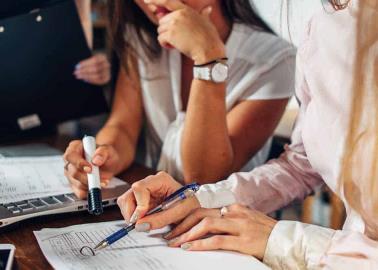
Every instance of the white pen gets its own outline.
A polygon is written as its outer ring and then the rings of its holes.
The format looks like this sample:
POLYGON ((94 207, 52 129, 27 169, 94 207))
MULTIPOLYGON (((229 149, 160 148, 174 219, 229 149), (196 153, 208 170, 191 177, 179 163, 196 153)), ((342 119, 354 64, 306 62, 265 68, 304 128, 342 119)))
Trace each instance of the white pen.
POLYGON ((83 140, 83 144, 85 156, 86 160, 92 165, 92 173, 87 173, 88 181, 88 212, 95 215, 99 215, 103 213, 102 201, 100 181, 100 175, 98 166, 93 165, 92 161, 94 154, 96 150, 96 142, 94 137, 90 136, 84 136, 83 140))

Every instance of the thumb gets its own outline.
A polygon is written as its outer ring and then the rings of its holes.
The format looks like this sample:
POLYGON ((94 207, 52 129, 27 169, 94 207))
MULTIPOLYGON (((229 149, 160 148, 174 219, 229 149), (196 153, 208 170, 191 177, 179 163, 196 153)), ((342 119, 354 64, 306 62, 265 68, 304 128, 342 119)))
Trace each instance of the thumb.
POLYGON ((207 18, 209 18, 211 13, 212 13, 212 6, 209 6, 205 7, 203 10, 202 8, 201 15, 207 18))
POLYGON ((99 166, 99 167, 104 165, 108 159, 109 157, 109 152, 107 148, 108 147, 100 146, 96 151, 93 157, 92 162, 94 165, 99 166))

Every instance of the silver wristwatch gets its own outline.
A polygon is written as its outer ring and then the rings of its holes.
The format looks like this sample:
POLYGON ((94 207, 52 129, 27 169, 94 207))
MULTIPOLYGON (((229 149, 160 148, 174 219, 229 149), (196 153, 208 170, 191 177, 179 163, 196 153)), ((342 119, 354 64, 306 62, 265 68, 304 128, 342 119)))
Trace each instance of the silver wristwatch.
POLYGON ((229 74, 229 67, 227 63, 227 58, 222 58, 203 65, 194 65, 193 70, 193 75, 195 79, 203 80, 207 81, 211 81, 215 83, 223 83, 227 81, 229 74))

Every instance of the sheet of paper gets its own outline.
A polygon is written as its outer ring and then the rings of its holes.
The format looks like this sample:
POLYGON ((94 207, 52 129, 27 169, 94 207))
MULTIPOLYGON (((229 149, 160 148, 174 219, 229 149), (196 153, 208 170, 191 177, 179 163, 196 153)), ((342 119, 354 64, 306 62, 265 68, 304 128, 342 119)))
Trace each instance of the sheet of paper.
POLYGON ((72 192, 68 182, 64 174, 64 163, 61 155, 57 156, 31 157, 0 158, 0 203, 6 203, 41 197, 44 196, 52 196, 72 192))
MULTIPOLYGON (((72 193, 72 190, 67 179, 64 175, 64 162, 61 155, 56 156, 34 157, 22 157, 0 158, 0 202, 1 204, 43 197, 72 193)), ((114 177, 109 184, 109 189, 125 183, 124 182, 114 177)))
POLYGON ((236 253, 219 251, 209 252, 193 252, 185 251, 179 248, 168 248, 166 242, 160 235, 167 230, 159 230, 148 233, 139 233, 134 231, 111 246, 101 251, 95 256, 84 256, 80 254, 80 248, 86 245, 93 247, 101 240, 113 232, 125 225, 123 221, 79 225, 58 229, 45 229, 34 232, 43 253, 51 265, 56 269, 66 270, 81 269, 81 270, 90 269, 102 270, 109 269, 148 270, 161 270, 165 269, 174 270, 213 269, 219 270, 226 269, 238 269, 265 270, 270 269, 252 257, 236 253))

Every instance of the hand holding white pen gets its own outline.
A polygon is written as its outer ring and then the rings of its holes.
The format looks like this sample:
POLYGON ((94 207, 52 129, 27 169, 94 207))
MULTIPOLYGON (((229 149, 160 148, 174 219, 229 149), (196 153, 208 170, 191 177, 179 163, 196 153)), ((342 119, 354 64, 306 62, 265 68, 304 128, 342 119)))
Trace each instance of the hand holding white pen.
POLYGON ((98 146, 92 160, 88 162, 85 158, 84 148, 82 140, 73 140, 69 145, 64 153, 65 167, 65 175, 68 179, 75 194, 77 196, 81 199, 87 198, 88 188, 88 180, 87 173, 91 173, 93 165, 100 167, 100 179, 102 188, 106 187, 110 180, 118 173, 122 170, 119 154, 112 145, 102 145, 98 146))

